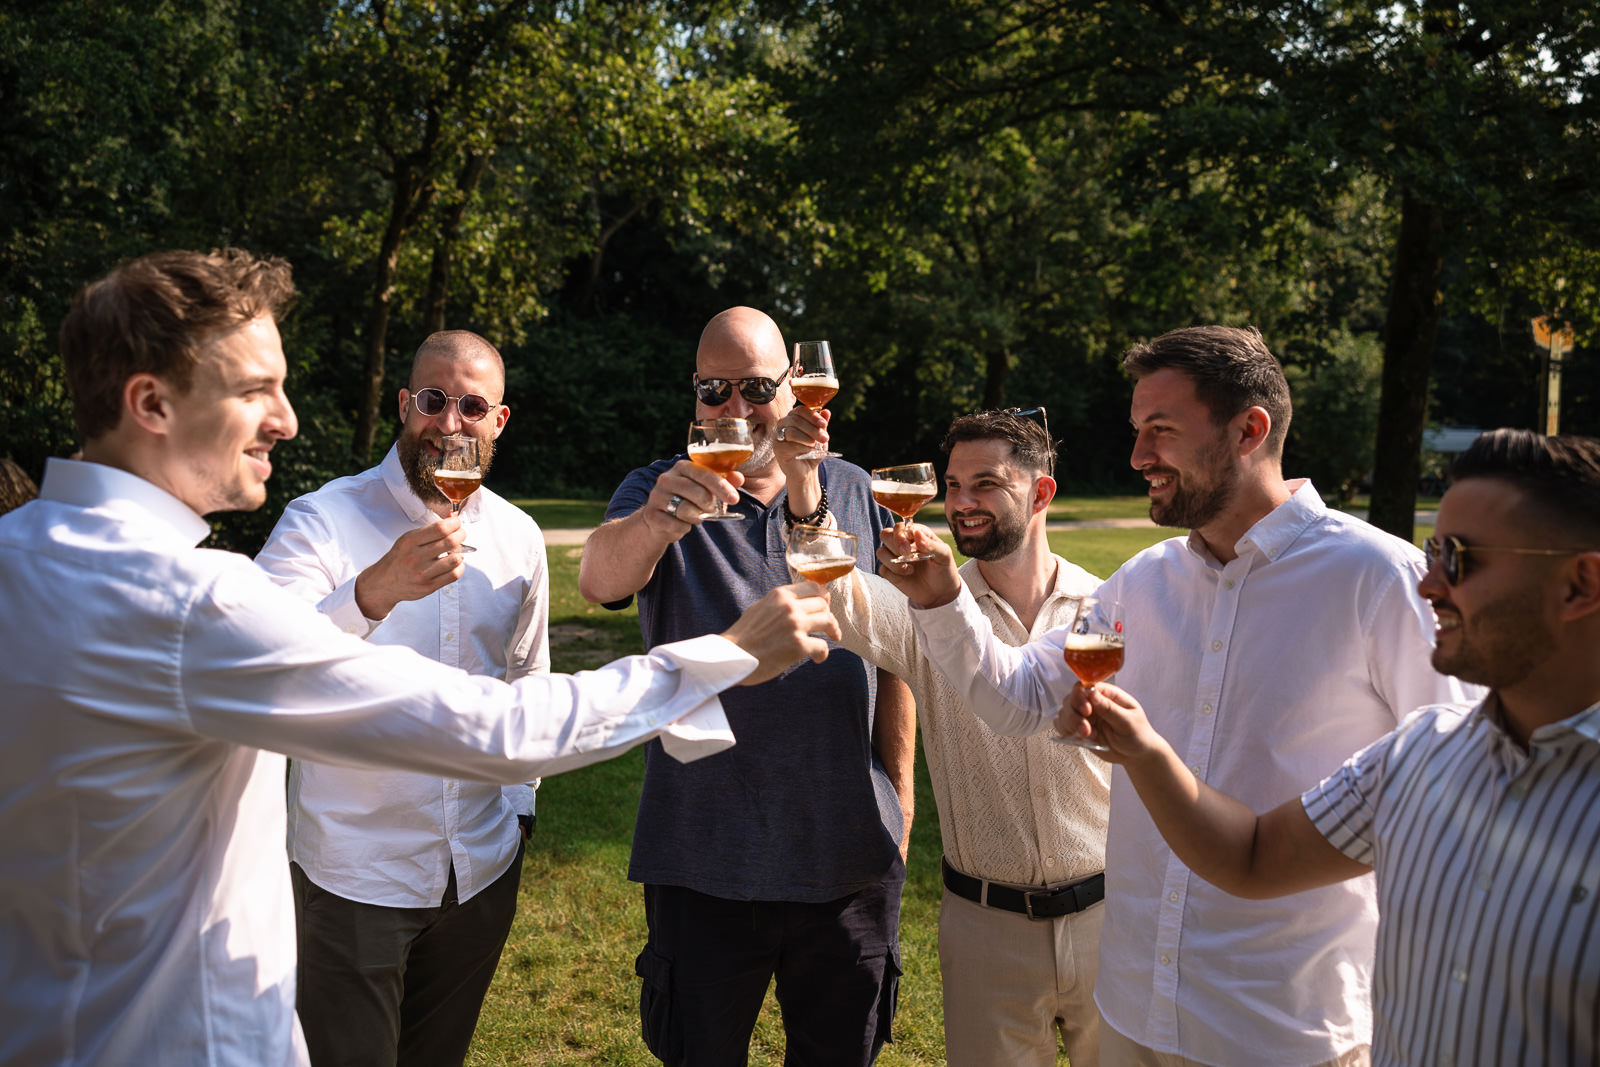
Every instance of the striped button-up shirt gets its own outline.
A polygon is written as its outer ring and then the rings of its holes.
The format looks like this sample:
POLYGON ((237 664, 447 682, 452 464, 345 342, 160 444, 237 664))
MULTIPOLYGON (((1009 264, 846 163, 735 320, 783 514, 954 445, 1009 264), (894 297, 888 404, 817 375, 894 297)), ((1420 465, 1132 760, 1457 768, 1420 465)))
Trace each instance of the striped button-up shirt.
POLYGON ((1423 708, 1301 797, 1313 824, 1343 853, 1376 869, 1380 916, 1374 986, 1374 1065, 1574 1065, 1600 1062, 1600 807, 1600 705, 1533 732, 1526 752, 1503 730, 1493 697, 1470 712, 1458 707, 1423 708))

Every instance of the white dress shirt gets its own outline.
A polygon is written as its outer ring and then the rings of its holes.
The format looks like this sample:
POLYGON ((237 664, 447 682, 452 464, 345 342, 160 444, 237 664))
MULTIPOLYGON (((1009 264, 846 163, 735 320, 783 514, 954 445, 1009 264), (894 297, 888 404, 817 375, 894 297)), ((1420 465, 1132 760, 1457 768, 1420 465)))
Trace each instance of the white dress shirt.
POLYGON ((1594 951, 1600 923, 1600 705, 1532 731, 1525 751, 1504 729, 1494 697, 1473 711, 1447 706, 1421 710, 1302 796, 1303 806, 1317 828, 1348 857, 1375 867, 1380 914, 1376 956, 1374 1066, 1495 1067, 1513 1064, 1594 1064, 1600 1061, 1600 952, 1594 951))
MULTIPOLYGON (((944 855, 956 869, 971 876, 1015 886, 1052 886, 1092 876, 1104 871, 1110 765, 1084 749, 1059 743, 1043 733, 1023 738, 996 733, 964 705, 956 691, 929 660, 910 621, 911 608, 904 595, 880 577, 856 569, 849 580, 829 585, 831 605, 841 627, 843 646, 906 681, 914 695, 939 818, 944 855)), ((1007 644, 1021 645, 1074 618, 1078 598, 1094 592, 1100 579, 1056 555, 1054 583, 1029 632, 1010 605, 988 587, 975 560, 969 560, 960 571, 989 627, 1007 644)))
MULTIPOLYGON (((1152 724, 1198 777, 1260 812, 1299 794, 1420 705, 1472 700, 1480 691, 1438 674, 1430 665, 1433 613, 1414 589, 1424 570, 1420 551, 1358 519, 1328 510, 1309 483, 1301 482, 1289 500, 1254 525, 1236 545, 1237 559, 1222 565, 1196 536, 1169 539, 1133 557, 1106 582, 1098 595, 1120 601, 1128 640, 1125 665, 1115 681, 1141 701, 1152 724)), ((1370 978, 1377 913, 1371 876, 1271 901, 1238 899, 1193 876, 1168 849, 1124 774, 1113 774, 1107 848, 1107 893, 1096 1001, 1112 1027, 1138 1044, 1222 1067, 1320 1064, 1371 1040, 1370 978)), ((994 640, 965 590, 954 604, 912 614, 932 658, 995 729, 1025 735, 1048 725, 1075 681, 1063 660, 1061 630, 1019 651, 994 640)))
POLYGON ((510 686, 343 633, 310 605, 279 588, 243 555, 194 548, 210 528, 180 501, 135 475, 91 463, 51 460, 39 499, 0 518, 0 693, 0 1063, 304 1066, 307 1054, 294 1015, 294 920, 286 860, 283 756, 513 782, 598 761, 655 736, 680 756, 722 751, 732 742, 716 693, 754 670, 755 660, 718 636, 680 642, 578 677, 529 675, 510 686))
MULTIPOLYGON (((378 466, 354 476, 337 479, 289 504, 256 560, 280 585, 313 604, 343 629, 375 643, 400 645, 468 673, 512 680, 529 673, 548 671, 548 578, 543 537, 526 513, 484 487, 468 497, 460 513, 468 542, 474 547, 462 578, 419 600, 401 602, 379 623, 364 617, 354 599, 356 576, 388 552, 398 537, 437 518, 409 486, 395 446, 378 466)), ((535 791, 528 785, 505 786, 391 770, 361 769, 295 759, 289 771, 289 856, 317 886, 347 899, 389 907, 436 907, 443 897, 453 863, 459 901, 469 900, 505 872, 515 858, 521 837, 516 815, 533 813, 535 791)))

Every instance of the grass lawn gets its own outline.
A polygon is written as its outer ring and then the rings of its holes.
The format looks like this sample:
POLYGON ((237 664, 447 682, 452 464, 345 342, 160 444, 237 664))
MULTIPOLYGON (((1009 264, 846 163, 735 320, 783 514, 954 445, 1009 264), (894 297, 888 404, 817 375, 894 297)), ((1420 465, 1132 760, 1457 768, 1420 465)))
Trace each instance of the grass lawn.
MULTIPOLYGON (((638 1034, 638 986, 632 964, 646 936, 639 887, 625 879, 631 834, 642 778, 642 752, 636 750, 607 763, 547 779, 540 788, 538 831, 523 868, 519 913, 484 1008, 468 1061, 471 1065, 655 1065, 638 1034)), ((902 914, 901 936, 904 971, 893 1040, 878 1061, 885 1067, 944 1064, 937 941, 940 845, 935 808, 924 765, 918 757, 917 807, 902 914)), ((552 658, 556 671, 579 671, 640 650, 636 609, 611 613, 582 601, 575 589, 581 548, 551 548, 552 658)), ((1052 549, 1101 575, 1171 531, 1098 529, 1051 533, 1052 549)), ((774 1067, 782 1062, 783 1038, 775 1003, 770 994, 752 1043, 751 1064, 774 1067)), ((525 502, 543 526, 584 525, 564 502, 525 502)))

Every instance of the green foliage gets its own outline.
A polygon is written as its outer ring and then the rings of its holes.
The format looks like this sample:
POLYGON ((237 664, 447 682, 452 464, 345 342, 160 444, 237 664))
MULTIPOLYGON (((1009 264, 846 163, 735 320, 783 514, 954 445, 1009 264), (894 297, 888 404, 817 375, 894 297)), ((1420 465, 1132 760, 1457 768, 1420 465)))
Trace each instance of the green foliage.
POLYGON ((1346 507, 1373 468, 1374 446, 1382 368, 1382 349, 1375 339, 1342 332, 1331 337, 1315 359, 1286 369, 1295 405, 1285 452, 1285 473, 1291 477, 1307 476, 1329 504, 1346 507))

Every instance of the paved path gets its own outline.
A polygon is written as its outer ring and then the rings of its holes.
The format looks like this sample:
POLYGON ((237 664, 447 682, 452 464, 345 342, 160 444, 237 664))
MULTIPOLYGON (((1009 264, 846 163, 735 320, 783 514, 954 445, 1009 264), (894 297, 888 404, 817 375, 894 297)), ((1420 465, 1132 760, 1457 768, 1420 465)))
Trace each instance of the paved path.
MULTIPOLYGON (((1049 521, 1046 526, 1047 531, 1067 531, 1085 529, 1154 529, 1157 525, 1145 517, 1074 521, 1049 521)), ((591 529, 557 529, 546 528, 542 530, 547 546, 580 546, 584 544, 591 529)), ((1435 511, 1419 511, 1416 515, 1416 525, 1430 527, 1434 524, 1435 511)), ((1362 511, 1352 511, 1357 517, 1365 518, 1366 514, 1362 511)))

